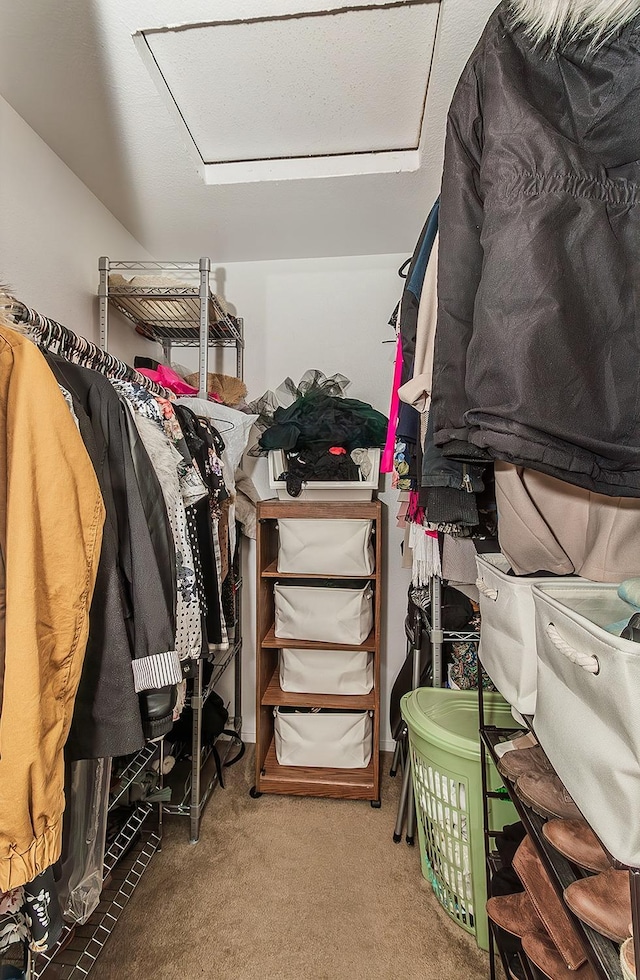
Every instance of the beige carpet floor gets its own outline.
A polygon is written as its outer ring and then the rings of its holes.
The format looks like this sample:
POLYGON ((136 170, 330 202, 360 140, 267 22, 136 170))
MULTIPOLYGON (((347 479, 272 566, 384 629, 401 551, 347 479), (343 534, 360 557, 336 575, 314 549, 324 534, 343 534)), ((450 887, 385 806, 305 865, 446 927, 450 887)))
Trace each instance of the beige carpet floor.
POLYGON ((217 789, 205 813, 199 845, 188 845, 188 821, 168 820, 162 852, 155 857, 91 974, 91 980, 195 980, 484 980, 488 975, 488 960, 471 939, 444 914, 420 871, 418 848, 392 842, 400 780, 388 778, 389 759, 385 757, 382 809, 359 802, 268 796, 251 800, 252 751, 245 760, 229 771, 225 790, 217 789))

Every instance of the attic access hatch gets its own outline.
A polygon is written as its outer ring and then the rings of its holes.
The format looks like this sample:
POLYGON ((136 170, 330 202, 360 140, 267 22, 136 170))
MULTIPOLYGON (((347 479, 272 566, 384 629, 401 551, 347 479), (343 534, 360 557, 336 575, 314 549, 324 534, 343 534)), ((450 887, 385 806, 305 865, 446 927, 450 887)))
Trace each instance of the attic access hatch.
POLYGON ((421 133, 440 6, 438 0, 398 0, 394 2, 247 19, 191 24, 140 31, 133 36, 138 49, 198 165, 204 182, 215 184, 413 171, 418 170, 421 133))

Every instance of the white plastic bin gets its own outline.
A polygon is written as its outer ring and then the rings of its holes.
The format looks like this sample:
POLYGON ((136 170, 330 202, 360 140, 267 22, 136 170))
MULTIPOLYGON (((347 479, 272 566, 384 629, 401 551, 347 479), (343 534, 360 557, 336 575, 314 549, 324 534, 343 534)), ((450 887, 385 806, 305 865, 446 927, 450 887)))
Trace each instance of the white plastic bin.
POLYGON ((278 561, 277 567, 279 572, 302 574, 348 575, 355 576, 372 574, 375 566, 375 557, 372 539, 373 521, 357 519, 278 519, 279 540, 278 561))
POLYGON ((359 481, 309 481, 303 485, 302 493, 297 497, 293 497, 288 494, 285 481, 278 478, 287 470, 285 453, 281 450, 270 450, 268 458, 270 488, 276 492, 279 499, 291 501, 297 500, 316 501, 345 500, 371 500, 374 492, 378 490, 380 462, 380 449, 370 448, 366 450, 372 465, 370 474, 366 479, 362 477, 359 481))
POLYGON ((361 651, 281 649, 279 660, 279 670, 280 686, 284 692, 348 695, 366 695, 372 690, 374 682, 373 654, 361 651))
POLYGON ((372 718, 370 712, 353 712, 324 710, 312 711, 298 711, 276 708, 274 712, 275 720, 274 726, 276 757, 279 765, 331 768, 365 768, 369 765, 372 754, 372 718))
POLYGON ((342 583, 340 587, 331 587, 318 584, 293 584, 277 582, 274 588, 275 610, 275 636, 284 639, 297 639, 349 645, 360 645, 366 640, 373 626, 373 590, 368 582, 351 588, 342 583))
POLYGON ((545 584, 534 587, 538 660, 538 698, 535 719, 535 730, 552 764, 586 819, 605 846, 615 858, 630 865, 640 866, 640 823, 635 817, 640 811, 640 644, 610 633, 603 627, 631 617, 634 610, 617 596, 617 586, 584 583, 569 585, 545 584))
POLYGON ((476 555, 481 623, 479 654, 483 666, 499 692, 521 715, 533 715, 536 707, 537 675, 537 663, 534 603, 532 589, 538 583, 555 583, 584 581, 576 577, 569 578, 548 576, 524 577, 509 575, 510 564, 503 554, 476 555))

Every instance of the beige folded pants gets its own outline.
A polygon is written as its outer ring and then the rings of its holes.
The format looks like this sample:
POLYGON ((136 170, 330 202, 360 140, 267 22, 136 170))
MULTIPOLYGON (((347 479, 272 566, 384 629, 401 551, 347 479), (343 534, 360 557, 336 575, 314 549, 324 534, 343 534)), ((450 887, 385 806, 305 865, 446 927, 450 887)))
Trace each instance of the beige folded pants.
POLYGON ((498 513, 498 533, 501 550, 517 574, 528 574, 539 570, 564 575, 576 574, 597 582, 617 582, 640 575, 640 499, 608 496, 591 492, 534 470, 498 461, 495 465, 496 498, 498 513))

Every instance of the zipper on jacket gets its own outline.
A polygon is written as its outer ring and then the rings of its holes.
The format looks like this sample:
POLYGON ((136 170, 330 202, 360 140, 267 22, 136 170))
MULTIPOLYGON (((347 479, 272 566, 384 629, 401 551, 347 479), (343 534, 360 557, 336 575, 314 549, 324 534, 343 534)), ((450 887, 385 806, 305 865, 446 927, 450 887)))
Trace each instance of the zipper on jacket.
POLYGON ((471 479, 467 471, 466 463, 461 466, 463 470, 462 483, 463 487, 468 493, 474 493, 471 479))

